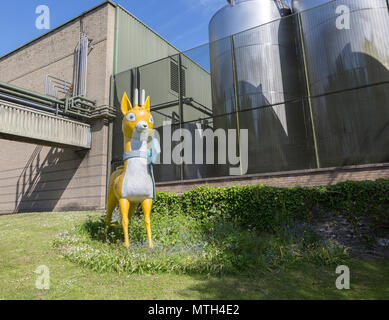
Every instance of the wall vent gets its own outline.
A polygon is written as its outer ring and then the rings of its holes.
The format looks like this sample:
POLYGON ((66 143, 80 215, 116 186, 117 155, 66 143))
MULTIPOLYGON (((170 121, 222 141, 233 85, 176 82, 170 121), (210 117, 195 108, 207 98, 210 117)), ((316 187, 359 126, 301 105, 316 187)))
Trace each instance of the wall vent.
MULTIPOLYGON (((171 60, 170 65, 170 72, 171 86, 171 90, 177 93, 179 93, 179 71, 178 64, 171 60)), ((181 67, 181 77, 182 95, 186 97, 186 78, 185 69, 181 67)))

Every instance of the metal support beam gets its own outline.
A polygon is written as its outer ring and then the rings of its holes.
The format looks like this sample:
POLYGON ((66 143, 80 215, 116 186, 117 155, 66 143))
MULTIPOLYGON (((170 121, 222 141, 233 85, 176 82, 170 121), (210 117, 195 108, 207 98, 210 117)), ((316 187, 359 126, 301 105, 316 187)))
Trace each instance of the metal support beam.
POLYGON ((241 149, 240 142, 240 126, 239 113, 240 109, 239 100, 238 79, 237 71, 236 56, 235 45, 234 40, 234 36, 231 36, 230 40, 231 42, 232 59, 233 77, 234 93, 235 103, 236 119, 237 133, 237 137, 238 141, 237 141, 239 157, 240 161, 240 171, 241 175, 243 174, 242 167, 241 149))
POLYGON ((307 93, 310 113, 312 131, 313 135, 315 154, 317 168, 321 168, 320 159, 319 157, 318 146, 316 131, 312 104, 312 98, 310 88, 310 84, 308 70, 306 55, 305 46, 304 36, 302 28, 302 25, 301 14, 298 14, 299 34, 300 38, 304 66, 304 70, 307 93))
MULTIPOLYGON (((181 54, 178 54, 178 92, 179 112, 179 116, 180 120, 179 125, 181 136, 180 140, 181 139, 180 143, 183 143, 182 128, 182 127, 184 120, 183 100, 183 96, 182 89, 183 88, 182 83, 182 74, 181 76, 182 68, 182 59, 181 54)), ((180 176, 181 180, 185 180, 184 169, 184 159, 180 167, 180 176)))

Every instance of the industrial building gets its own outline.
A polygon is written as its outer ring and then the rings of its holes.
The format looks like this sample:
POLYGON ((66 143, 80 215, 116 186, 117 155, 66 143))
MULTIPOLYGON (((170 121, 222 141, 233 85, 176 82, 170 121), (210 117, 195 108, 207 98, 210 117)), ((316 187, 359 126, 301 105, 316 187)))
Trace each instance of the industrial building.
MULTIPOLYGON (((348 179, 359 180, 389 177, 389 41, 386 32, 389 28, 389 9, 387 0, 230 0, 213 16, 209 26, 210 43, 185 52, 181 52, 117 3, 107 1, 0 58, 0 182, 0 214, 27 211, 104 210, 107 180, 110 172, 121 163, 123 148, 121 125, 120 100, 125 91, 133 98, 134 89, 144 89, 151 98, 151 107, 162 146, 165 138, 170 140, 171 148, 162 150, 161 159, 180 142, 163 135, 176 129, 186 129, 195 135, 198 129, 248 130, 248 154, 243 153, 238 139, 236 152, 240 162, 246 161, 249 167, 240 175, 230 176, 227 163, 196 163, 194 150, 192 158, 180 164, 159 164, 154 167, 158 191, 182 192, 198 185, 221 185, 261 183, 280 186, 329 184, 348 179)), ((216 144, 204 147, 204 154, 213 153, 216 160, 220 151, 216 144)))

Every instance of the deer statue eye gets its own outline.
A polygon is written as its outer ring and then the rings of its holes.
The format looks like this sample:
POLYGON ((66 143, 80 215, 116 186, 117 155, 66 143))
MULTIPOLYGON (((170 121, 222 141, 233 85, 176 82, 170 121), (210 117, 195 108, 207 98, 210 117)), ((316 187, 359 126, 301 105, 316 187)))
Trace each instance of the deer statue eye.
POLYGON ((136 117, 134 113, 130 113, 126 115, 127 120, 131 121, 135 121, 136 119, 136 117))
POLYGON ((153 117, 151 114, 150 117, 149 122, 152 123, 154 122, 153 117))

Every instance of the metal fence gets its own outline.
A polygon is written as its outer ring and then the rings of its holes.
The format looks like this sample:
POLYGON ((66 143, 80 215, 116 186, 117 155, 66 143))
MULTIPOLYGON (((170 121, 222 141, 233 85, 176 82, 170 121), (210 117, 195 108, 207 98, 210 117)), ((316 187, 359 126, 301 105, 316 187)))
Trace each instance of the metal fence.
MULTIPOLYGON (((236 153, 240 161, 241 172, 248 174, 385 162, 389 161, 389 51, 389 10, 386 0, 361 1, 357 0, 338 0, 234 35, 115 75, 113 88, 114 104, 120 111, 120 100, 125 91, 131 95, 135 88, 144 89, 151 98, 155 127, 161 136, 161 146, 169 132, 184 128, 196 136, 198 129, 237 129, 236 153), (248 129, 248 152, 242 152, 239 135, 241 129, 248 129), (340 25, 337 8, 340 4, 349 6, 350 11, 340 25), (247 170, 242 170, 242 162, 248 163, 247 170)), ((193 145, 192 159, 186 158, 183 164, 161 164, 156 166, 156 181, 171 181, 230 175, 231 163, 218 163, 219 150, 216 141, 214 146, 204 145, 203 155, 212 154, 216 160, 214 164, 196 164, 196 149, 193 145)), ((121 117, 117 117, 114 126, 113 153, 113 167, 118 165, 123 152, 121 117)), ((181 141, 171 141, 171 148, 162 148, 164 153, 170 153, 181 141)))

